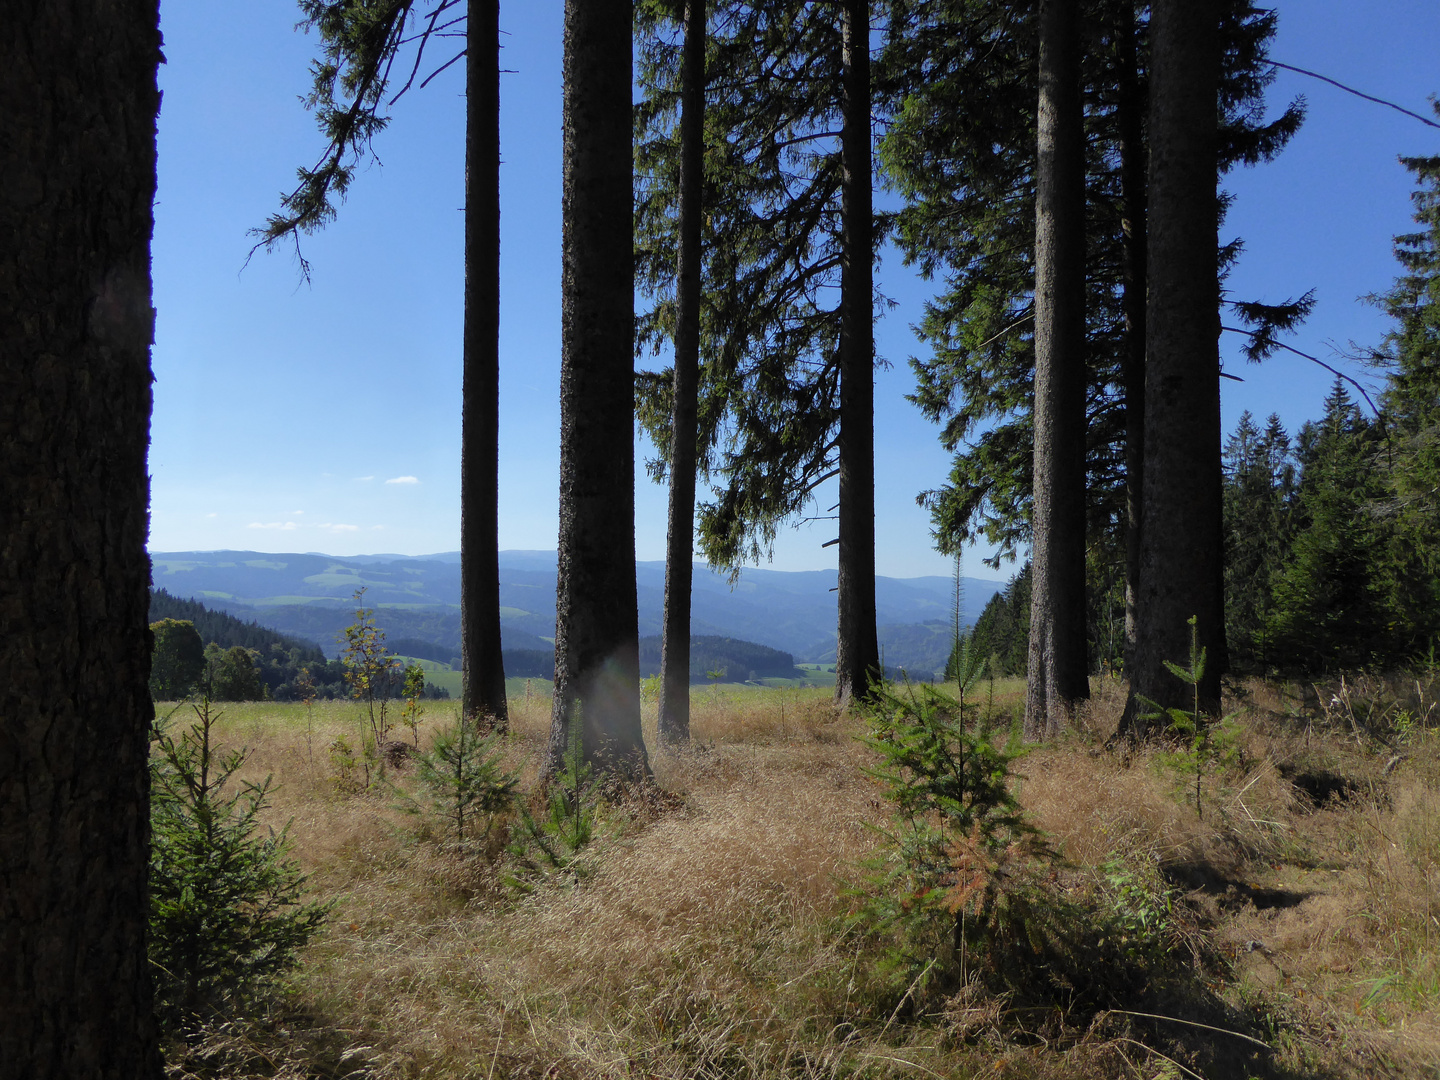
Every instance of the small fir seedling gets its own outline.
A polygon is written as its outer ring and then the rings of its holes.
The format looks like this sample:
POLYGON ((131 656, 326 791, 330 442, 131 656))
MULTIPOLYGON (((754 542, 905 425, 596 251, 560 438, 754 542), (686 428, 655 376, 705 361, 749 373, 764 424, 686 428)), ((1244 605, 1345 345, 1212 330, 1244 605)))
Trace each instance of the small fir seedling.
POLYGON ((598 810, 592 766, 584 758, 580 702, 576 702, 569 728, 562 768, 552 780, 543 816, 537 816, 527 806, 520 805, 520 820, 508 849, 512 868, 507 878, 509 884, 522 893, 532 892, 540 880, 569 871, 579 877, 578 857, 594 838, 598 823, 598 810))
POLYGON ((416 778, 424 794, 423 802, 412 797, 406 797, 401 808, 413 813, 424 813, 443 820, 458 849, 463 852, 469 842, 475 839, 478 825, 484 823, 478 837, 483 840, 489 833, 496 817, 512 805, 519 777, 504 769, 498 746, 501 736, 497 731, 482 736, 474 726, 458 716, 453 724, 436 732, 431 750, 415 755, 416 778))
MULTIPOLYGON (((881 756, 881 764, 867 772, 880 783, 894 810, 886 850, 868 865, 870 875, 856 920, 876 930, 899 933, 896 965, 934 970, 933 956, 926 956, 936 928, 944 928, 958 957, 971 945, 981 945, 1002 925, 1023 917, 1026 903, 1020 893, 1024 865, 1052 859, 1054 854, 1028 820, 1010 790, 1011 766, 1022 751, 1013 743, 1003 748, 968 724, 963 702, 928 685, 906 685, 901 690, 879 687, 870 705, 870 735, 862 740, 881 756)), ((962 684, 974 690, 982 664, 962 684)))
MULTIPOLYGON (((947 681, 952 680, 956 682, 960 714, 963 718, 974 707, 966 698, 974 696, 986 671, 987 660, 975 645, 973 635, 958 635, 945 674, 947 681)), ((993 696, 993 683, 992 679, 992 700, 993 696)))
POLYGON ((289 853, 288 829, 260 831, 258 823, 272 789, 271 780, 231 783, 247 758, 246 750, 219 751, 212 742, 217 715, 206 697, 193 706, 197 721, 177 739, 160 730, 152 766, 149 950, 155 981, 158 1016, 167 1027, 176 1030, 194 1020, 235 1011, 260 994, 275 977, 298 965, 298 951, 325 925, 330 905, 302 902, 304 876, 289 853))
POLYGON ((1167 733, 1181 743, 1180 753, 1168 755, 1170 764, 1183 774, 1194 776, 1194 798, 1198 816, 1203 820, 1202 782, 1207 768, 1230 758, 1235 749, 1228 739, 1215 737, 1217 733, 1225 733, 1235 716, 1222 717, 1218 722, 1205 715, 1201 708, 1199 690, 1206 666, 1206 649, 1198 645, 1198 621, 1193 615, 1188 621, 1190 629, 1190 642, 1188 664, 1184 666, 1168 660, 1163 661, 1167 671, 1193 688, 1192 708, 1164 707, 1146 698, 1139 699, 1153 710, 1140 718, 1147 721, 1159 720, 1165 723, 1167 733))

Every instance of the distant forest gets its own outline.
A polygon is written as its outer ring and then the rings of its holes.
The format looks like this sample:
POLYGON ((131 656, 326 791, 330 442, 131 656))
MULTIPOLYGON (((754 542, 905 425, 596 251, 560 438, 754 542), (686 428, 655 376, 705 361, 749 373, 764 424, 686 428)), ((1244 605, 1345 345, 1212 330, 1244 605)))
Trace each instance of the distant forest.
POLYGON ((200 601, 175 597, 163 588, 151 591, 149 617, 151 623, 166 618, 192 622, 206 644, 214 643, 226 649, 237 645, 267 653, 274 645, 286 650, 298 650, 303 663, 325 663, 324 653, 315 642, 281 633, 261 626, 254 621, 246 622, 227 613, 208 609, 200 601))
MULTIPOLYGON (((304 695, 299 682, 308 677, 318 699, 342 699, 350 696, 342 659, 327 660, 322 650, 312 641, 278 632, 220 611, 212 611, 196 600, 176 598, 162 588, 151 592, 149 617, 151 624, 166 619, 193 623, 205 645, 227 652, 238 647, 250 652, 264 696, 281 701, 300 700, 304 695)), ((390 644, 390 652, 396 655, 449 661, 450 657, 429 656, 429 652, 447 651, 428 646, 425 653, 399 648, 425 643, 402 639, 390 644)), ((448 698, 448 691, 427 684, 426 697, 448 698)), ((398 674, 390 688, 390 697, 399 698, 403 679, 398 674)))
MULTIPOLYGON (((1319 420, 1307 422, 1293 438, 1273 414, 1261 426, 1249 412, 1242 413, 1224 449, 1225 602, 1226 636, 1231 671, 1242 674, 1310 674, 1360 669, 1403 668, 1418 661, 1432 663, 1440 626, 1440 536, 1435 527, 1436 468, 1433 451, 1406 430, 1405 401, 1394 381, 1372 412, 1358 404, 1343 381, 1336 379, 1319 420)), ((982 656, 997 658, 996 675, 1026 674, 1031 600, 1031 572, 1028 563, 989 603, 970 633, 982 656)), ((1124 599, 1092 574, 1089 634, 1092 671, 1118 665, 1124 599)))
MULTIPOLYGON (((796 668, 792 654, 750 642, 722 636, 697 635, 691 637, 690 680, 691 684, 703 684, 710 680, 711 673, 719 673, 717 681, 738 682, 765 678, 798 678, 801 674, 796 668)), ((554 671, 554 650, 506 650, 503 655, 507 677, 552 678, 554 671)), ((641 677, 660 674, 662 638, 651 636, 639 639, 641 677)))

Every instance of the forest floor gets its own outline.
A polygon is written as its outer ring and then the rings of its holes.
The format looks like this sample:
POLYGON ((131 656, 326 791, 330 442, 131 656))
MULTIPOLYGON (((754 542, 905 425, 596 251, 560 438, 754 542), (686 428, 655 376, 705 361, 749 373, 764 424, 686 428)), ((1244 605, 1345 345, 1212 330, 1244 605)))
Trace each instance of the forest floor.
MULTIPOLYGON (((1022 808, 1061 857, 1026 888, 1030 917, 996 931, 993 956, 937 953, 919 971, 896 960, 898 944, 854 921, 867 888, 862 863, 884 852, 890 812, 861 717, 836 715, 825 690, 696 691, 690 750, 651 753, 657 791, 601 809, 598 835, 572 867, 523 892, 506 883, 506 817, 461 851, 438 823, 396 809, 415 777, 408 765, 366 791, 337 773, 330 745, 359 731, 354 703, 224 705, 218 732, 226 744, 250 748, 245 776, 277 779, 269 820, 289 829, 311 895, 335 903, 328 925, 263 1016, 210 1026, 171 1052, 171 1076, 542 1078, 1137 1077, 1415 1077, 1440 1075, 1440 719, 1431 683, 1374 679, 1316 684, 1234 683, 1226 705, 1237 714, 1203 758, 1172 746, 1133 753, 1105 749, 1124 702, 1121 683, 1098 679, 1081 729, 1016 761, 1012 785, 1022 808), (1045 933, 1073 916, 1090 942, 1045 933), (1017 957, 1044 975, 1005 985, 1017 957), (1197 808, 1194 761, 1202 760, 1197 808)), ((514 699, 504 755, 530 793, 549 730, 548 697, 514 699)), ((1015 680, 993 686, 982 707, 1004 725, 1024 691, 1015 680)), ((431 702, 420 727, 420 742, 453 719, 454 706, 431 702)), ((654 705, 646 706, 647 744, 655 748, 654 705)))

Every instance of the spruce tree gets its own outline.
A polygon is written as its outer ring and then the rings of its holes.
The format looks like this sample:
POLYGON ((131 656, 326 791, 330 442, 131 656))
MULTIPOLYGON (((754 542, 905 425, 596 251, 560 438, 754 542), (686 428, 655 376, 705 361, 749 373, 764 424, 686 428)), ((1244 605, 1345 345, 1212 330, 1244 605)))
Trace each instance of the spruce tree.
POLYGON ((1274 581, 1289 553, 1297 472, 1288 436, 1277 415, 1272 414, 1262 432, 1248 411, 1243 413, 1224 450, 1225 580, 1225 607, 1227 644, 1234 667, 1252 669, 1263 668, 1265 660, 1265 628, 1273 607, 1274 581))
POLYGON ((1186 706, 1189 688, 1165 666, 1192 652, 1196 641, 1209 658, 1193 699, 1208 712, 1219 708, 1220 676, 1227 668, 1224 644, 1219 366, 1219 291, 1215 268, 1217 215, 1216 170, 1219 138, 1216 103, 1221 67, 1219 4, 1211 0, 1158 0, 1152 5, 1149 131, 1146 379, 1141 539, 1135 649, 1128 669, 1130 694, 1119 733, 1135 737, 1148 731, 1152 707, 1186 706))
POLYGON ((1028 660, 1029 623, 1031 610, 1031 569, 1028 564, 1013 576, 1004 589, 993 596, 970 632, 971 648, 985 659, 995 658, 998 662, 994 675, 1016 676, 1025 674, 1028 660))
POLYGON ((1409 650, 1424 654, 1440 642, 1440 156, 1401 158, 1402 162, 1415 176, 1418 188, 1414 193, 1416 231, 1395 237, 1395 253, 1404 271, 1389 291, 1372 299, 1396 321, 1378 353, 1377 358, 1390 372, 1382 403, 1389 429, 1385 455, 1390 467, 1390 506, 1395 519, 1395 558, 1408 587, 1397 598, 1397 616, 1409 629, 1409 650))
POLYGON ((637 34, 654 41, 663 22, 674 20, 680 28, 678 193, 675 224, 674 311, 674 357, 669 442, 670 455, 665 587, 662 626, 661 686, 657 724, 660 740, 677 743, 689 740, 691 618, 698 427, 704 165, 705 54, 708 0, 683 0, 678 4, 637 5, 637 34))
MULTIPOLYGON (((780 526, 808 506, 815 488, 835 476, 840 402, 838 378, 841 162, 838 143, 841 81, 840 36, 834 14, 798 0, 763 5, 731 0, 714 8, 707 40, 700 397, 698 405, 698 469, 711 482, 714 496, 697 507, 698 542, 707 562, 731 570, 767 558, 780 526)), ((652 304, 638 316, 637 347, 656 353, 675 336, 674 270, 677 257, 679 48, 663 35, 646 34, 640 40, 636 228, 636 280, 652 304)), ((659 479, 670 467, 671 374, 668 370, 637 377, 637 403, 642 424, 661 454, 650 470, 659 479)))
POLYGON ((844 0, 841 12, 842 89, 841 108, 841 231, 840 332, 838 354, 840 401, 837 456, 838 481, 838 613, 835 700, 843 707, 869 697, 873 681, 881 679, 875 585, 874 357, 873 271, 875 242, 872 196, 870 0, 844 0))
POLYGON ((1077 704, 1088 697, 1085 603, 1085 399, 1085 245, 1083 127, 1080 76, 1082 28, 1077 0, 1039 0, 1039 82, 1035 257, 1034 489, 1032 495, 1032 604, 1024 730, 1029 739, 1049 738, 1070 725, 1077 704))
MULTIPOLYGON (((841 487, 840 532, 842 652, 836 697, 860 694, 878 660, 873 619, 873 540, 854 532, 873 516, 873 483, 854 471, 868 472, 874 449, 865 428, 872 407, 862 397, 871 379, 873 298, 869 275, 875 237, 867 207, 870 169, 845 160, 869 149, 869 95, 859 86, 860 61, 868 58, 868 6, 858 4, 840 19, 834 6, 793 0, 765 4, 729 0, 713 10, 707 47, 705 214, 697 468, 711 483, 715 497, 698 505, 699 546, 711 564, 736 572, 743 563, 767 558, 779 528, 806 509, 820 485, 847 470, 855 479, 841 487), (843 28, 848 20, 855 44, 847 64, 843 28)), ((637 278, 654 303, 638 320, 640 349, 658 349, 675 335, 674 279, 679 146, 674 127, 680 65, 678 47, 666 35, 644 32, 640 42, 642 102, 638 108, 640 194, 637 209, 637 278)), ((661 478, 671 466, 672 374, 666 371, 639 376, 637 390, 640 419, 661 453, 651 472, 661 478)))
POLYGON ((223 751, 213 744, 213 727, 219 716, 208 697, 192 707, 197 721, 177 738, 162 730, 152 766, 149 949, 157 985, 157 1005, 162 1022, 171 1034, 178 1034, 185 1024, 231 1013, 273 988, 271 980, 298 965, 298 951, 324 926, 330 904, 302 901, 304 876, 291 856, 288 828, 262 830, 259 820, 267 807, 273 778, 256 783, 236 779, 248 756, 246 749, 223 751))
POLYGON ((550 736, 540 775, 547 784, 562 770, 578 736, 583 757, 598 769, 638 780, 650 774, 640 721, 638 626, 634 533, 634 313, 631 10, 629 4, 566 0, 564 16, 560 491, 554 697, 550 736))
MULTIPOLYGON (((896 217, 896 235, 908 261, 943 284, 918 327, 928 354, 911 361, 917 376, 916 404, 941 427, 941 442, 956 454, 949 477, 925 495, 942 551, 981 539, 997 548, 996 562, 1019 555, 1031 540, 1033 348, 1034 101, 1037 66, 1034 4, 1002 5, 983 0, 907 0, 894 6, 891 35, 881 61, 884 111, 892 118, 880 147, 885 174, 906 201, 896 217)), ((1097 575, 1134 578, 1135 549, 1127 557, 1125 532, 1138 510, 1140 396, 1143 390, 1146 206, 1143 113, 1149 90, 1148 20, 1130 3, 1090 0, 1081 7, 1091 31, 1082 73, 1086 135, 1086 494, 1087 540, 1097 575)), ((1222 5, 1223 67, 1217 103, 1223 114, 1216 160, 1220 170, 1264 159, 1279 151, 1301 120, 1298 102, 1270 121, 1256 106, 1272 72, 1263 59, 1275 25, 1275 14, 1229 0, 1222 5)), ((1261 321, 1294 315, 1293 305, 1246 308, 1261 321)))
POLYGON ((1267 659, 1283 670, 1309 672, 1344 670, 1394 662, 1403 649, 1391 608, 1397 586, 1389 553, 1393 520, 1385 511, 1385 478, 1382 467, 1383 438, 1376 424, 1364 418, 1338 377, 1325 403, 1324 418, 1302 429, 1296 534, 1290 554, 1274 583, 1274 609, 1267 623, 1267 659))

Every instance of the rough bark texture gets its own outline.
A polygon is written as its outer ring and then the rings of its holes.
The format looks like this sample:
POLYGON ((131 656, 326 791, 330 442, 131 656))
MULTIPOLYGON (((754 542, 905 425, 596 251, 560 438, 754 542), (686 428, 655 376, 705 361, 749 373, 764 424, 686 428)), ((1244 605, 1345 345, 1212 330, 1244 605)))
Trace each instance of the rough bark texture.
POLYGON ((1184 707, 1191 703, 1192 690, 1164 668, 1163 660, 1185 663, 1189 650, 1188 618, 1197 617, 1200 643, 1209 656, 1200 696, 1204 708, 1217 710, 1224 659, 1221 549, 1221 440, 1219 391, 1216 174, 1218 51, 1218 12, 1212 0, 1161 0, 1153 5, 1151 22, 1152 62, 1150 118, 1147 362, 1141 557, 1135 656, 1122 734, 1143 734, 1148 722, 1140 718, 1153 708, 1138 699, 1184 707))
POLYGON ((0 757, 0 1076, 35 1080, 131 1080, 161 1075, 145 941, 147 915, 149 666, 146 456, 151 402, 149 351, 154 328, 149 260, 155 176, 156 69, 160 44, 156 0, 20 0, 7 6, 0 46, 0 99, 6 110, 0 147, 0 381, 0 713, 7 741, 0 757))
POLYGON ((498 0, 473 0, 467 26, 467 107, 465 253, 465 302, 461 492, 461 579, 462 659, 464 674, 463 711, 467 721, 504 730, 509 726, 502 653, 498 559, 498 495, 499 307, 500 269, 498 0))
POLYGON ((582 710, 584 755, 601 769, 637 778, 649 772, 640 726, 638 675, 638 625, 634 543, 632 134, 631 121, 631 4, 614 1, 566 0, 564 33, 563 220, 560 520, 558 560, 555 689, 550 742, 543 773, 547 778, 561 766, 576 705, 582 710))
POLYGON ((1117 108, 1120 143, 1121 196, 1123 209, 1124 253, 1123 307, 1125 322, 1124 382, 1126 431, 1126 563, 1125 670, 1132 668, 1135 650, 1142 520, 1145 369, 1147 224, 1146 219, 1146 159, 1144 139, 1144 98, 1138 72, 1137 24, 1132 4, 1121 6, 1123 20, 1116 30, 1118 86, 1117 108))
POLYGON ((680 142, 679 240, 670 476, 664 607, 662 630, 662 685, 657 730, 662 741, 678 743, 690 739, 690 639, 694 544, 694 515, 697 457, 697 416, 701 283, 701 218, 706 0, 688 0, 685 6, 685 40, 682 72, 680 142))
POLYGON ((1035 320, 1034 459, 1032 591, 1025 732, 1030 739, 1049 738, 1070 724, 1077 703, 1089 697, 1085 624, 1085 188, 1079 60, 1079 17, 1077 0, 1040 0, 1035 320))
POLYGON ((876 623, 875 576, 873 365, 873 236, 870 102, 869 11, 868 0, 845 0, 842 12, 844 83, 842 147, 842 200, 843 234, 840 357, 838 616, 835 699, 843 707, 866 696, 880 665, 876 623))

